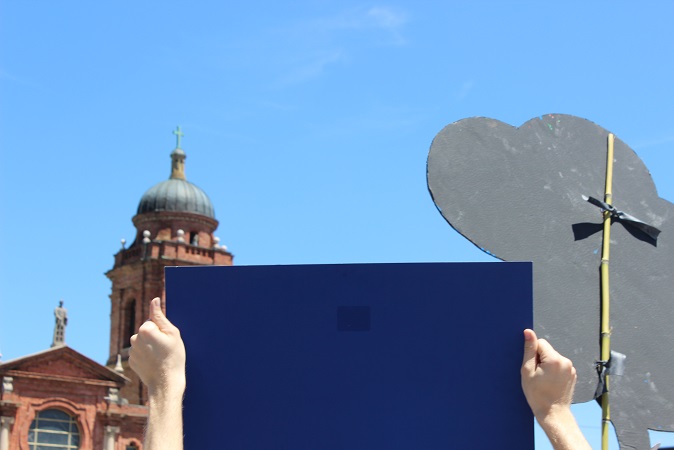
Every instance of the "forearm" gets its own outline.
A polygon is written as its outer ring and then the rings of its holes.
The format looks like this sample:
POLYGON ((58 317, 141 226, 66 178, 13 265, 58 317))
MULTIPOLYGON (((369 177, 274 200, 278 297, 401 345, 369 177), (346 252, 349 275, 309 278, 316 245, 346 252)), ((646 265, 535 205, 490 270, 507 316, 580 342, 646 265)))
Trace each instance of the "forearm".
POLYGON ((592 450, 592 449, 582 433, 569 407, 561 409, 550 413, 537 419, 541 427, 545 432, 553 446, 554 450, 592 450))
POLYGON ((163 391, 150 393, 148 402, 149 412, 144 448, 146 450, 183 450, 183 435, 182 402, 184 389, 179 388, 169 392, 163 391))

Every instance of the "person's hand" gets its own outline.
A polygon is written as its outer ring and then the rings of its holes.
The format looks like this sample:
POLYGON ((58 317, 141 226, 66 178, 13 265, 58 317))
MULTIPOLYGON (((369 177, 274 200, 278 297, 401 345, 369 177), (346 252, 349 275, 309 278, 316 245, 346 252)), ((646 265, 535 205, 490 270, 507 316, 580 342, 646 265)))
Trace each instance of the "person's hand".
POLYGON ((555 450, 592 450, 574 418, 570 407, 577 378, 575 369, 571 361, 560 354, 544 339, 538 339, 534 331, 527 329, 524 333, 524 353, 521 374, 522 388, 531 409, 555 450))
POLYGON ((540 422, 558 412, 565 413, 570 410, 576 379, 576 371, 571 361, 557 352, 545 339, 538 339, 534 331, 527 329, 524 333, 524 353, 521 374, 522 387, 526 398, 533 413, 540 422))
POLYGON ((181 395, 185 388, 185 348, 178 329, 166 317, 161 308, 159 298, 154 298, 150 305, 150 315, 149 320, 142 324, 137 333, 130 338, 131 348, 129 352, 129 363, 131 367, 139 376, 148 389, 150 396, 163 393, 181 395))

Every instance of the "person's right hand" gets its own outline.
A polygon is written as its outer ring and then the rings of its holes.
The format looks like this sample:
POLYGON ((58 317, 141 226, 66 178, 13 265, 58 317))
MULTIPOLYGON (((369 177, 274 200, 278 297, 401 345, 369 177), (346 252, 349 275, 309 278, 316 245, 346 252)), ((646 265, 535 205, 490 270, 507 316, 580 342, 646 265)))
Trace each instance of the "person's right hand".
POLYGON ((154 298, 150 305, 150 319, 142 324, 137 333, 131 337, 131 348, 129 352, 129 363, 132 369, 138 374, 142 381, 146 385, 151 396, 156 393, 171 393, 181 395, 185 388, 185 348, 178 329, 166 317, 162 311, 159 298, 154 298))

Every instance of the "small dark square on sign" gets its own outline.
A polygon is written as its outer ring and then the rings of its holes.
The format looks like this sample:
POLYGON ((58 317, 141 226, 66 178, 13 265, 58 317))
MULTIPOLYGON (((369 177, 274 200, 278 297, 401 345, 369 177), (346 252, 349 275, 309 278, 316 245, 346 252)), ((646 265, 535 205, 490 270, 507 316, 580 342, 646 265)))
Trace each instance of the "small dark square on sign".
POLYGON ((370 306, 337 306, 337 327, 338 331, 370 331, 370 306))

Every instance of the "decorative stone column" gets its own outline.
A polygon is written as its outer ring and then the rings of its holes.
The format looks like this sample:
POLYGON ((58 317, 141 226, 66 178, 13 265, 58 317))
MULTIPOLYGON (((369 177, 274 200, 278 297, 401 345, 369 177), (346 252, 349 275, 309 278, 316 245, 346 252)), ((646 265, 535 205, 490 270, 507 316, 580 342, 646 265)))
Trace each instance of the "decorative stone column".
POLYGON ((117 434, 120 432, 120 428, 115 426, 105 426, 105 433, 103 450, 115 450, 115 443, 117 434))
POLYGON ((14 417, 8 417, 4 416, 0 418, 0 450, 9 450, 9 444, 10 428, 14 421, 14 417))
POLYGON ((4 375, 2 382, 2 393, 9 393, 13 392, 14 387, 13 386, 13 377, 5 376, 4 375))

